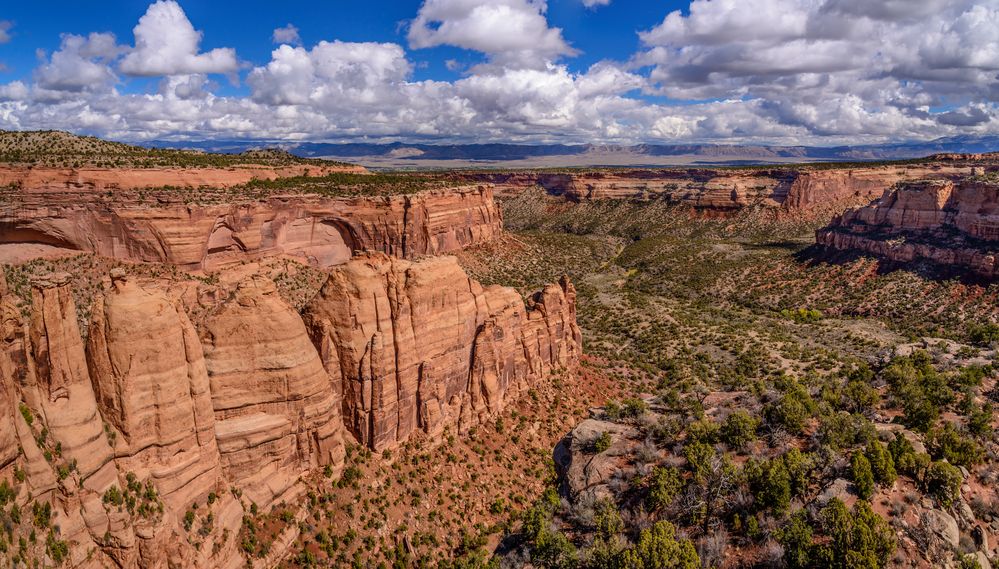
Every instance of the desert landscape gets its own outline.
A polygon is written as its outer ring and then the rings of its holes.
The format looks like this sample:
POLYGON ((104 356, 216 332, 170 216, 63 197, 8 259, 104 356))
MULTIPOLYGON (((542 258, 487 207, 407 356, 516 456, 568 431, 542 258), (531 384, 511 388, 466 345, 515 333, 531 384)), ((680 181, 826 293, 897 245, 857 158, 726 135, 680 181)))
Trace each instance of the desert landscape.
POLYGON ((0 6, 0 567, 25 569, 993 569, 999 560, 999 0, 421 0, 377 3, 148 0, 116 3, 8 3, 0 6))
POLYGON ((595 169, 373 173, 361 167, 266 154, 186 157, 122 146, 129 163, 102 165, 84 151, 95 141, 59 133, 1 134, 9 154, 0 206, 0 254, 4 259, 0 478, 5 564, 77 567, 216 567, 411 566, 657 567, 836 566, 861 557, 871 567, 990 564, 999 530, 995 426, 996 259, 999 230, 999 156, 942 154, 912 161, 709 169, 595 169), (48 137, 61 141, 57 152, 38 149, 48 137))

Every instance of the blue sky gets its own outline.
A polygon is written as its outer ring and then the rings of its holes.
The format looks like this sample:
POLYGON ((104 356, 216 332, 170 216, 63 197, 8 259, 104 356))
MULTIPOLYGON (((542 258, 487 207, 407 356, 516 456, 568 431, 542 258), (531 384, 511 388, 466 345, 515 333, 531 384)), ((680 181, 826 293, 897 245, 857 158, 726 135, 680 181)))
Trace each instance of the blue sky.
POLYGON ((56 128, 129 140, 239 138, 347 141, 677 143, 691 142, 813 144, 849 144, 930 139, 943 136, 999 133, 999 0, 547 0, 435 0, 360 2, 153 0, 114 0, 99 2, 8 3, 0 8, 0 129, 56 128))
MULTIPOLYGON (((241 2, 188 0, 181 3, 187 15, 204 34, 203 48, 234 47, 241 58, 253 62, 266 61, 274 47, 270 38, 274 29, 289 24, 296 26, 305 46, 324 40, 406 43, 406 25, 416 14, 422 2, 397 0, 308 2, 300 1, 245 0, 241 2)), ((0 9, 0 18, 13 23, 10 43, 0 46, 0 59, 8 69, 0 75, 1 80, 29 80, 37 61, 36 50, 54 51, 59 48, 61 33, 85 35, 91 32, 112 32, 121 40, 131 40, 133 27, 149 6, 145 0, 102 0, 100 10, 86 2, 47 2, 45 11, 31 2, 19 2, 0 9)), ((653 28, 671 11, 685 9, 689 3, 676 1, 650 2, 635 0, 620 0, 605 6, 585 7, 580 0, 554 0, 548 3, 548 20, 552 26, 562 28, 567 39, 581 54, 565 61, 573 71, 584 70, 601 59, 627 60, 639 47, 638 31, 653 28)), ((445 67, 449 59, 469 65, 482 61, 482 54, 454 47, 442 46, 412 51, 415 79, 454 80, 462 75, 445 67)), ((142 89, 147 82, 138 81, 139 85, 127 85, 126 89, 142 89)), ((241 85, 235 92, 245 92, 247 86, 241 85)))

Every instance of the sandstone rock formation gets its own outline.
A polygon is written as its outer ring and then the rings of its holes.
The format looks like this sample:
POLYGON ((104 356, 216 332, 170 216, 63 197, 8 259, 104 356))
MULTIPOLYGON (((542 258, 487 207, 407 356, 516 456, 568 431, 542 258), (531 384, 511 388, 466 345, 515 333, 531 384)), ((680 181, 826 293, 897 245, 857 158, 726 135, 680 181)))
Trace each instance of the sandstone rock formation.
MULTIPOLYGON (((302 479, 321 466, 337 473, 344 461, 344 443, 356 441, 377 449, 392 447, 420 429, 436 437, 449 426, 460 432, 493 415, 545 374, 574 367, 580 351, 574 289, 567 280, 546 287, 525 304, 513 289, 480 286, 462 271, 454 258, 433 258, 415 262, 369 253, 338 267, 302 317, 279 297, 273 282, 258 275, 245 280, 205 317, 202 328, 196 331, 169 283, 130 280, 120 268, 113 271, 108 288, 95 302, 84 345, 66 275, 35 282, 28 318, 3 285, 0 295, 0 480, 14 489, 15 501, 25 511, 48 503, 53 517, 35 546, 39 559, 51 543, 65 543, 70 567, 184 567, 233 568, 244 565, 237 539, 244 515, 255 505, 265 511, 284 501, 290 504, 307 488, 302 479)), ((299 526, 292 524, 273 547, 293 542, 299 526)), ((272 549, 266 560, 281 560, 282 550, 272 549)))
POLYGON ((436 258, 414 263, 375 254, 359 258, 333 272, 319 294, 304 311, 306 322, 332 377, 342 377, 345 424, 358 440, 376 450, 392 447, 418 429, 434 434, 451 425, 462 431, 499 410, 532 381, 551 371, 572 366, 580 352, 580 333, 575 321, 575 290, 567 280, 539 292, 526 308, 515 290, 496 286, 483 287, 468 277, 452 257, 436 258))
POLYGON ((868 202, 899 181, 933 177, 949 178, 969 174, 975 166, 975 157, 966 157, 962 160, 930 160, 919 163, 821 169, 807 166, 742 169, 701 169, 601 170, 570 173, 518 172, 511 173, 471 172, 458 174, 461 180, 493 183, 498 196, 515 195, 530 187, 541 186, 547 193, 575 201, 599 199, 665 199, 690 206, 702 214, 710 216, 728 215, 751 206, 761 206, 799 215, 841 210, 847 207, 868 202))
POLYGON ((973 179, 957 182, 930 180, 902 184, 867 206, 846 211, 816 233, 816 243, 833 250, 868 253, 892 261, 906 263, 925 261, 961 272, 968 272, 986 279, 999 278, 999 183, 973 179))
POLYGON ((296 257, 322 268, 345 262, 354 251, 373 250, 404 257, 445 253, 494 239, 502 230, 502 217, 488 187, 468 187, 451 190, 436 190, 407 195, 332 198, 313 195, 276 195, 255 200, 196 205, 185 203, 185 192, 164 190, 145 195, 123 192, 102 195, 89 190, 53 192, 26 188, 13 193, 0 206, 0 243, 38 243, 132 261, 169 263, 188 270, 211 269, 248 260, 283 255, 296 257))
POLYGON ((339 376, 328 375, 299 315, 281 299, 272 280, 256 278, 241 284, 231 299, 208 319, 203 337, 212 399, 216 420, 215 431, 222 456, 222 464, 227 476, 257 504, 265 506, 290 497, 298 478, 311 467, 330 465, 339 468, 343 461, 343 450, 339 376))
POLYGON ((179 510, 206 498, 220 478, 219 459, 215 439, 215 426, 206 368, 198 335, 184 312, 158 291, 145 290, 119 272, 112 275, 113 287, 94 307, 88 346, 90 371, 101 414, 116 442, 114 448, 120 467, 144 480, 152 480, 167 505, 179 510))

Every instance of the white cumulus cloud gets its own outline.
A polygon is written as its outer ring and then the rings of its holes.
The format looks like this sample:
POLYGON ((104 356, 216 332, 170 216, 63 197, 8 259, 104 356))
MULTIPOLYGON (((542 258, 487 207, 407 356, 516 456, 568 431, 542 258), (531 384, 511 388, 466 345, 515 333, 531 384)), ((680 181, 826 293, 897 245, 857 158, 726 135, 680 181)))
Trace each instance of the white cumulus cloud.
POLYGON ((202 33, 195 29, 178 3, 173 0, 157 0, 140 19, 133 31, 135 38, 135 48, 123 58, 120 64, 121 71, 130 75, 149 76, 200 73, 230 73, 239 69, 235 50, 228 48, 219 48, 199 54, 202 33))
POLYGON ((509 65, 543 67, 546 62, 576 52, 563 37, 561 29, 550 27, 546 18, 547 4, 544 0, 494 0, 487 2, 472 0, 425 0, 409 29, 408 38, 411 47, 418 49, 444 45, 449 45, 485 53, 494 61, 509 65))

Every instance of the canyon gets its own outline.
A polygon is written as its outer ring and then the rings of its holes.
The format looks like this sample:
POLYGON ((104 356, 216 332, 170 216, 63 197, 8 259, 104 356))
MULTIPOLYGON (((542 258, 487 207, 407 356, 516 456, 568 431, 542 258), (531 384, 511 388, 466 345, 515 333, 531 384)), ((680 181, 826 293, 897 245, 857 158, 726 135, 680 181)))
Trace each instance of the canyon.
MULTIPOLYGON (((0 255, 13 251, 0 282, 0 513, 9 531, 0 537, 4 556, 72 567, 303 567, 328 564, 419 563, 505 549, 490 534, 530 525, 532 502, 554 480, 579 516, 555 522, 590 533, 587 516, 607 502, 644 511, 645 498, 627 506, 621 492, 645 493, 653 482, 643 459, 686 470, 689 458, 670 456, 688 425, 725 420, 739 408, 760 417, 790 387, 770 378, 777 366, 790 375, 815 372, 831 383, 844 368, 818 363, 819 346, 848 346, 825 358, 874 358, 873 343, 833 323, 796 322, 793 315, 832 314, 811 275, 842 270, 849 282, 853 265, 812 268, 792 257, 812 237, 821 248, 901 262, 925 261, 995 280, 999 237, 999 195, 995 155, 945 155, 904 163, 716 169, 471 172, 384 174, 346 166, 296 162, 179 168, 10 166, 0 193, 0 255), (634 396, 619 404, 607 399, 618 390, 634 396), (704 409, 697 421, 684 414, 687 405, 704 409), (700 390, 696 404, 688 401, 692 384, 700 390), (59 251, 56 261, 34 252, 59 251)), ((705 430, 709 448, 759 459, 755 447, 718 447, 718 437, 705 430)), ((973 290, 962 314, 987 315, 973 290)), ((691 476, 685 501, 710 488, 691 476)), ((686 520, 677 504, 666 513, 679 523, 686 520)), ((809 497, 834 481, 816 479, 809 497)), ((698 525, 683 530, 703 542, 698 525)), ((530 537, 507 551, 533 547, 530 537)))

